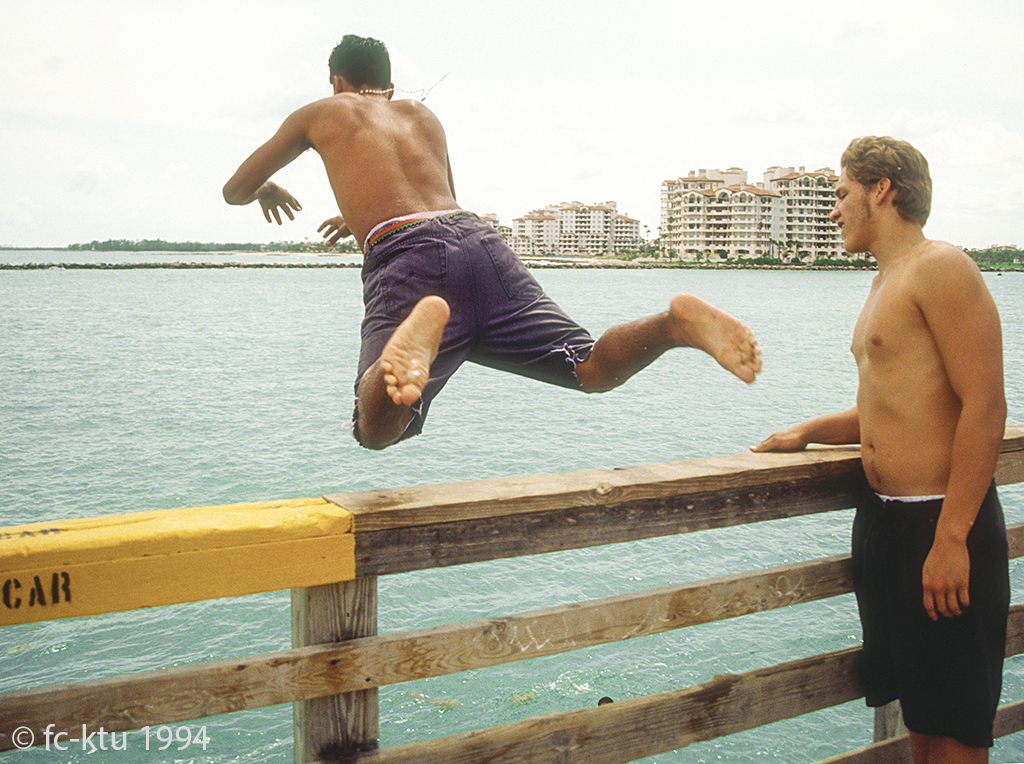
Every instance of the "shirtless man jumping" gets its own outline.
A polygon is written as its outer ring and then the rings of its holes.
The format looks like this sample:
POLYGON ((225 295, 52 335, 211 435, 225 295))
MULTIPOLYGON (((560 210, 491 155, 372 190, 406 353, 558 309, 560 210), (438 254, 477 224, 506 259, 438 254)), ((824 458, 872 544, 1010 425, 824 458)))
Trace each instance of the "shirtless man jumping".
POLYGON ((879 268, 853 332, 852 349, 860 377, 855 408, 809 420, 769 436, 753 452, 801 450, 811 443, 860 444, 862 463, 869 487, 854 519, 852 555, 855 587, 863 630, 864 683, 868 705, 877 706, 900 699, 915 763, 986 762, 1001 685, 1009 593, 1006 531, 993 479, 1006 421, 1000 319, 978 267, 963 251, 947 243, 925 239, 922 229, 930 213, 931 183, 926 159, 909 144, 889 138, 866 137, 853 141, 844 154, 832 218, 840 227, 847 252, 872 254, 879 268))
POLYGON ((549 298, 491 226, 457 205, 444 131, 438 119, 418 100, 393 100, 389 56, 382 42, 349 35, 332 52, 329 63, 334 96, 304 106, 288 117, 274 136, 245 160, 223 189, 228 204, 260 203, 267 221, 292 218, 301 207, 292 195, 269 179, 310 147, 322 157, 341 215, 324 222, 319 229, 331 243, 351 234, 366 253, 362 272, 365 309, 353 424, 354 436, 367 448, 382 448, 420 432, 430 402, 465 359, 586 392, 610 391, 672 347, 693 347, 709 353, 719 364, 749 384, 761 369, 760 351, 750 330, 742 322, 689 294, 675 295, 666 312, 610 328, 596 342, 549 298))

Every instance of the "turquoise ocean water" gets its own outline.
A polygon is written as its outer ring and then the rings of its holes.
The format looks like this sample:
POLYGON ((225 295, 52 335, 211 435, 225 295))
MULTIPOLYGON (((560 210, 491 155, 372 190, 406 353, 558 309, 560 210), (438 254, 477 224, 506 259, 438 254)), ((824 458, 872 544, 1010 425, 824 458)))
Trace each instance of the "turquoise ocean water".
MULTIPOLYGON (((592 398, 470 365, 460 371, 434 404, 423 435, 381 454, 362 451, 348 433, 361 308, 358 269, 90 270, 0 271, 0 525, 167 508, 310 496, 373 488, 633 465, 741 452, 775 429, 812 415, 850 406, 857 384, 848 339, 873 274, 864 272, 540 270, 536 275, 551 295, 591 331, 661 309, 676 291, 690 291, 742 318, 755 330, 764 351, 765 371, 749 388, 694 351, 672 351, 619 390, 592 398)), ((859 644, 859 628, 852 596, 547 658, 380 689, 381 744, 389 746, 595 704, 603 694, 620 699, 690 686, 720 675, 859 644)), ((380 578, 380 632, 386 633, 547 607, 848 551, 850 511, 718 531, 380 578)), ((290 645, 289 597, 285 592, 0 629, 0 690, 10 690, 281 650, 290 645)), ((858 702, 648 759, 660 763, 776 761, 810 762, 867 744, 872 736, 872 712, 858 702)), ((11 762, 139 761, 291 762, 290 705, 206 719, 207 751, 144 751, 139 733, 129 733, 127 752, 31 751, 0 754, 11 762)), ((1003 320, 1009 422, 1024 422, 1024 274, 986 274, 1003 320)), ((224 256, 0 251, 0 262, 215 260, 224 256)), ((1003 703, 1024 698, 1024 657, 1006 663, 1003 703)), ((1024 761, 1024 734, 998 741, 992 762, 1024 761)), ((1024 489, 1009 486, 1001 491, 1008 522, 1024 522, 1024 489)), ((1024 568, 1013 562, 1014 603, 1024 602, 1024 568)), ((229 260, 281 262, 282 258, 248 255, 229 260)))

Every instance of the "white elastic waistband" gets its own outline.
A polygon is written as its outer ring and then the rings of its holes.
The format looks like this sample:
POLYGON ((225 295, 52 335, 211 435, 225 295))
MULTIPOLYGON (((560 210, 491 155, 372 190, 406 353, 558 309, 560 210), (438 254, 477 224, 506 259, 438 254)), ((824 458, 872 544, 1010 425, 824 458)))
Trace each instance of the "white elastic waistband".
POLYGON ((944 499, 944 495, 909 496, 888 496, 875 492, 878 497, 884 501, 897 501, 905 503, 919 503, 944 499))

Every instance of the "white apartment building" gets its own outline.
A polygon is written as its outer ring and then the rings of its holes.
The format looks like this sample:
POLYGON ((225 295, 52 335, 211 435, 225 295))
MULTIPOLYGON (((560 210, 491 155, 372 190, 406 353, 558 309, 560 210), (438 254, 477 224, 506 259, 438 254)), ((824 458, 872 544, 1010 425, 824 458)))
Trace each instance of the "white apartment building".
POLYGON ((765 257, 776 258, 796 257, 802 259, 839 258, 844 256, 839 230, 829 219, 838 178, 829 167, 809 173, 804 168, 772 167, 765 173, 763 182, 754 185, 748 184, 746 171, 739 168, 691 171, 686 177, 664 181, 661 188, 661 219, 660 246, 664 256, 688 261, 738 259, 765 257))
POLYGON ((613 222, 613 252, 637 251, 645 244, 640 234, 640 221, 625 215, 618 215, 613 222))
POLYGON ((552 212, 542 211, 534 211, 522 217, 513 220, 513 228, 512 247, 515 253, 520 256, 550 256, 555 254, 558 246, 560 228, 558 215, 552 212))
POLYGON ((808 173, 802 166, 797 172, 791 167, 773 167, 768 169, 764 175, 765 184, 779 193, 785 202, 785 230, 787 250, 794 253, 801 259, 838 258, 850 256, 845 252, 839 227, 829 218, 836 202, 835 193, 838 177, 830 167, 808 173))
POLYGON ((513 221, 513 250, 520 256, 566 255, 571 256, 602 256, 629 249, 637 249, 640 244, 639 221, 618 213, 616 203, 610 201, 586 206, 580 202, 565 202, 533 211, 513 221))

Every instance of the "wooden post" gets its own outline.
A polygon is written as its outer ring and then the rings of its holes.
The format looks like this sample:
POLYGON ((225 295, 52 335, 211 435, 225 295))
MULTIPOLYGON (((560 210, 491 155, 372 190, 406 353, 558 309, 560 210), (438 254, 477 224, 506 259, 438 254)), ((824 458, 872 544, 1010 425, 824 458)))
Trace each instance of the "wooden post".
POLYGON ((903 721, 900 705, 898 699, 875 709, 874 736, 874 743, 908 734, 908 730, 903 721))
MULTIPOLYGON (((315 759, 338 758, 351 753, 376 749, 378 745, 378 688, 359 691, 294 703, 294 755, 296 764, 304 764, 315 759)), ((340 583, 291 590, 292 620, 292 646, 296 647, 339 642, 366 636, 374 636, 377 632, 377 579, 373 576, 340 583)))

